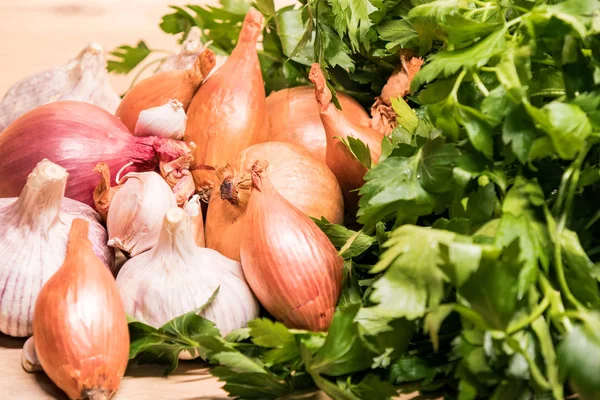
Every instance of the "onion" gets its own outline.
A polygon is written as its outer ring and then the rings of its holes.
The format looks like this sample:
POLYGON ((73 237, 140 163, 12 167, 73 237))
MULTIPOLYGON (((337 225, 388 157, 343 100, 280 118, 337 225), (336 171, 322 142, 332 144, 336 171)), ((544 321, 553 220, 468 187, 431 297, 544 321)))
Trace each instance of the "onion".
POLYGON ((320 116, 326 133, 327 144, 326 163, 335 175, 342 189, 345 201, 345 206, 348 211, 354 213, 358 207, 358 195, 355 190, 362 187, 367 169, 355 158, 347 147, 340 139, 346 139, 350 137, 360 140, 369 147, 372 161, 376 164, 381 154, 381 145, 384 135, 369 127, 360 125, 350 120, 331 102, 333 96, 326 84, 325 78, 319 64, 313 64, 309 78, 316 86, 315 94, 319 107, 320 116))
POLYGON ((246 279, 261 304, 276 318, 291 328, 305 329, 319 331, 327 330, 331 322, 340 292, 341 286, 343 261, 327 237, 313 221, 281 196, 270 182, 265 172, 256 165, 252 168, 252 184, 254 188, 250 197, 241 242, 241 261, 246 279))
POLYGON ((121 168, 127 166, 121 173, 155 170, 159 161, 169 161, 180 156, 185 152, 183 148, 184 143, 157 137, 133 137, 117 117, 96 106, 83 102, 69 101, 62 101, 48 104, 34 109, 13 122, 0 136, 0 197, 17 197, 24 185, 28 175, 41 159, 45 158, 66 168, 69 174, 65 196, 94 207, 93 194, 98 182, 98 176, 93 167, 100 162, 105 162, 111 170, 111 185, 116 184, 115 177, 121 168))
POLYGON ((211 197, 208 208, 205 232, 207 247, 214 249, 229 258, 240 261, 239 243, 247 201, 251 190, 251 177, 248 171, 257 160, 268 163, 271 181, 276 190, 302 212, 315 218, 326 217, 330 222, 341 224, 344 216, 343 199, 340 188, 334 175, 323 162, 306 150, 296 145, 279 142, 269 142, 255 145, 241 152, 231 164, 230 168, 222 172, 222 183, 211 197))
MULTIPOLYGON (((326 150, 326 140, 325 131, 319 116, 318 105, 315 98, 313 86, 302 86, 289 89, 285 89, 271 93, 266 99, 270 124, 270 140, 293 143, 303 147, 325 162, 326 150)), ((338 98, 342 107, 343 114, 352 121, 361 125, 368 126, 370 122, 369 116, 359 103, 349 96, 339 93, 338 98)))
POLYGON ((197 146, 194 152, 195 166, 191 169, 197 189, 211 188, 215 182, 215 167, 229 162, 242 150, 254 144, 268 141, 269 131, 264 84, 256 48, 257 41, 262 31, 263 15, 255 9, 250 9, 246 16, 240 33, 238 42, 230 57, 200 88, 194 97, 188 111, 188 119, 184 140, 194 142, 197 146))
POLYGON ((198 56, 192 68, 185 70, 166 71, 149 77, 140 82, 128 91, 116 111, 116 116, 120 118, 130 131, 134 132, 140 112, 152 108, 161 106, 172 100, 177 100, 181 103, 184 110, 188 109, 193 96, 215 65, 215 56, 213 52, 207 49, 198 56))

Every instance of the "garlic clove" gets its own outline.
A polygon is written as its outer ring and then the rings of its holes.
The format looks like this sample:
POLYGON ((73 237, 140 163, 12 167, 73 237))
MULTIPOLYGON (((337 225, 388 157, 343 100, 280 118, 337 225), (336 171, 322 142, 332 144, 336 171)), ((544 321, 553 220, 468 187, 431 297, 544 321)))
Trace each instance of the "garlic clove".
POLYGON ((134 131, 134 136, 158 136, 178 140, 182 139, 186 129, 187 117, 183 105, 180 101, 171 99, 166 103, 160 106, 151 108, 140 112, 134 131))
POLYGON ((106 65, 106 59, 103 48, 98 43, 91 43, 65 65, 53 68, 27 77, 13 85, 8 91, 0 103, 0 132, 4 130, 11 122, 32 109, 47 103, 63 100, 75 100, 91 103, 103 108, 111 113, 115 112, 121 100, 119 95, 110 87, 106 65))
POLYGON ((175 196, 169 186, 161 176, 154 172, 144 172, 140 173, 128 173, 123 178, 124 182, 118 192, 114 195, 107 214, 108 245, 122 250, 131 256, 135 256, 151 248, 157 243, 163 218, 168 209, 177 205, 175 196))
POLYGON ((33 310, 38 295, 42 286, 58 269, 64 260, 70 224, 75 218, 83 218, 90 223, 89 234, 93 244, 93 250, 108 268, 114 268, 114 251, 106 245, 107 234, 100 222, 100 216, 90 207, 82 203, 63 197, 68 176, 67 170, 44 158, 29 175, 27 182, 18 198, 0 198, 0 259, 0 285, 3 289, 0 293, 0 332, 12 336, 23 337, 31 335, 33 310))
POLYGON ((132 258, 125 263, 117 277, 117 282, 127 313, 133 317, 147 324, 157 327, 161 326, 173 318, 203 306, 219 287, 219 293, 201 315, 215 323, 224 336, 234 329, 246 326, 248 321, 257 317, 259 313, 258 304, 247 284, 240 264, 223 256, 214 250, 199 247, 195 244, 191 218, 183 209, 176 207, 168 210, 165 216, 158 244, 152 250, 132 258))
MULTIPOLYGON (((205 234, 203 216, 202 212, 202 208, 199 195, 195 194, 186 202, 183 208, 191 219, 193 234, 197 247, 205 247, 205 234)), ((192 182, 193 185, 193 179, 192 182)))
POLYGON ((33 372, 44 371, 37 356, 35 349, 34 340, 33 336, 28 338, 23 347, 22 354, 21 362, 23 369, 27 372, 33 372))

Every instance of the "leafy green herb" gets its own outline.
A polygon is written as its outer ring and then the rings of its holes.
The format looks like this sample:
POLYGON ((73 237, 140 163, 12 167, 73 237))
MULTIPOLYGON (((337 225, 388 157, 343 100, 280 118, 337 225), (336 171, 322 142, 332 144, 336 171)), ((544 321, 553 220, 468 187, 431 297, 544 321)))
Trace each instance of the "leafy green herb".
MULTIPOLYGON (((309 0, 276 10, 272 0, 254 2, 267 21, 259 54, 267 91, 305 84, 311 62, 322 64, 332 90, 347 93, 369 108, 391 74, 400 67, 400 49, 424 57, 425 65, 412 83, 410 96, 392 101, 399 125, 382 143, 382 155, 375 166, 367 146, 353 139, 344 143, 367 170, 355 225, 340 226, 323 219, 315 221, 345 258, 342 294, 328 334, 293 330, 263 317, 221 339, 212 325, 194 314, 170 327, 155 329, 132 322, 132 346, 140 360, 165 362, 173 367, 179 350, 194 349, 217 366, 213 371, 231 395, 244 398, 274 398, 302 389, 318 388, 336 399, 391 398, 399 385, 410 383, 415 390, 441 390, 450 398, 469 399, 544 398, 562 400, 575 391, 584 399, 598 398, 598 366, 592 362, 599 348, 597 308, 600 304, 600 212, 597 205, 600 192, 600 29, 598 0, 466 0, 309 0)), ((163 30, 184 37, 191 26, 198 25, 215 50, 226 54, 233 48, 247 4, 222 0, 221 7, 191 6, 177 8, 163 20, 163 30)), ((121 49, 111 68, 127 73, 146 56, 141 46, 121 49)))

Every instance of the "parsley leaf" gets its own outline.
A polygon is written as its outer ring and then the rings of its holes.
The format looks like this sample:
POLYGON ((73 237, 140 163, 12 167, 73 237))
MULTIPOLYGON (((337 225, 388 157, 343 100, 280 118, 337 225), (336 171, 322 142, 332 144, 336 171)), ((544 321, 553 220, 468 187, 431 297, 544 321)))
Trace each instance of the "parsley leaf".
POLYGON ((114 57, 107 61, 107 67, 108 71, 120 74, 126 74, 130 72, 144 60, 152 52, 143 41, 139 41, 136 47, 125 45, 119 47, 110 53, 114 57))

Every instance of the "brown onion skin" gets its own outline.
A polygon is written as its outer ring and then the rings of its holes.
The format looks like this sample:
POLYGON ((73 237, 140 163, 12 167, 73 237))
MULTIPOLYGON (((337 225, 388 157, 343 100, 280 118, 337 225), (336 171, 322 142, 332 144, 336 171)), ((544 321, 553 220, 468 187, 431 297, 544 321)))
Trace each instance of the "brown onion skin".
MULTIPOLYGON (((303 147, 325 162, 326 158, 326 135, 320 117, 314 91, 314 86, 301 86, 292 88, 284 89, 271 93, 266 99, 270 125, 270 140, 296 144, 303 147)), ((350 97, 338 92, 338 98, 342 107, 343 114, 352 121, 363 126, 368 126, 370 122, 370 117, 360 104, 350 97)))
POLYGON ((367 169, 356 159, 345 145, 337 138, 345 138, 352 137, 360 140, 369 147, 373 163, 377 163, 381 154, 381 145, 384 135, 370 127, 360 125, 347 118, 331 101, 332 95, 326 84, 321 68, 319 64, 313 64, 309 77, 316 86, 315 93, 321 118, 326 134, 327 145, 326 154, 326 163, 336 177, 342 189, 345 201, 346 210, 352 213, 357 212, 359 195, 355 190, 362 187, 367 169))
POLYGON ((149 77, 141 81, 130 89, 122 100, 115 113, 121 120, 131 133, 133 134, 140 112, 149 108, 161 106, 173 99, 180 101, 185 111, 187 111, 193 97, 205 78, 210 73, 216 62, 214 53, 207 49, 198 56, 193 67, 188 70, 178 70, 162 72, 149 77))
POLYGON ((200 188, 214 184, 216 178, 214 168, 230 161, 242 150, 254 144, 268 141, 269 130, 264 83, 256 47, 257 40, 262 31, 263 15, 251 8, 245 18, 237 45, 226 62, 205 81, 194 97, 188 111, 188 119, 184 140, 194 142, 197 146, 194 152, 195 165, 192 169, 196 186, 200 188))
POLYGON ((118 172, 126 163, 133 162, 122 173, 154 170, 158 164, 157 153, 165 154, 174 149, 172 145, 182 142, 155 137, 133 137, 118 118, 97 106, 79 101, 61 101, 44 105, 25 114, 16 120, 0 134, 0 197, 17 197, 24 186, 28 176, 38 162, 45 158, 67 169, 69 175, 65 196, 77 200, 94 207, 93 193, 99 181, 98 173, 92 171, 98 162, 106 162, 111 169, 111 185, 116 185, 115 178, 118 172))
POLYGON ((43 368, 52 381, 72 399, 109 399, 117 390, 127 367, 129 352, 129 335, 126 314, 114 278, 92 251, 90 242, 87 238, 88 226, 86 221, 75 218, 71 228, 67 253, 64 264, 44 285, 36 302, 33 325, 35 350, 43 368))
MULTIPOLYGON (((240 153, 231 164, 236 178, 246 175, 257 160, 266 161, 268 165, 270 181, 279 194, 308 216, 319 218, 324 217, 332 223, 342 224, 344 217, 343 195, 336 178, 323 162, 302 147, 293 144, 280 142, 268 142, 249 147, 240 153)), ((240 241, 245 209, 245 205, 234 205, 222 196, 221 187, 216 187, 210 200, 207 215, 205 233, 207 246, 236 261, 240 261, 240 241)))
POLYGON ((241 263, 248 283, 261 303, 270 314, 290 328, 305 329, 315 331, 326 331, 331 323, 341 289, 343 261, 327 237, 313 221, 281 196, 270 183, 265 173, 253 171, 254 187, 248 205, 241 242, 241 263))

